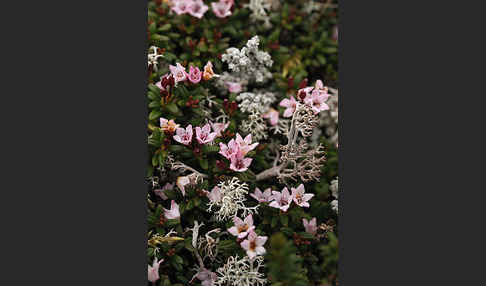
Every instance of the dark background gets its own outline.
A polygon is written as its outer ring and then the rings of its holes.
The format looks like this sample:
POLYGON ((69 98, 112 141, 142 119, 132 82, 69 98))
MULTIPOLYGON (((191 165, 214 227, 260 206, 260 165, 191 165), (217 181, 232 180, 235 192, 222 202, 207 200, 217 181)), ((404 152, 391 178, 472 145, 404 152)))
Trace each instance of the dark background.
MULTIPOLYGON (((0 212, 1 222, 2 285, 146 285, 146 190, 144 181, 146 162, 146 29, 147 7, 144 1, 110 1, 67 1, 1 3, 2 88, 1 95, 2 164, 0 212)), ((484 129, 484 105, 474 101, 483 97, 483 80, 482 8, 468 6, 471 1, 445 3, 441 1, 340 1, 339 6, 340 150, 340 285, 480 285, 482 262, 475 263, 472 258, 482 258, 484 238, 481 234, 483 200, 471 197, 484 191, 482 164, 484 142, 480 138, 484 129)))

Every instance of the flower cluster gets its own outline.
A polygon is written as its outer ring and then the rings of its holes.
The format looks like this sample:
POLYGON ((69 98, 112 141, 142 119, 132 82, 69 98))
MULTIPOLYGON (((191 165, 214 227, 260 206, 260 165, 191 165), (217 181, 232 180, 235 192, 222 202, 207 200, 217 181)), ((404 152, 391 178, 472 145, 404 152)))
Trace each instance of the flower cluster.
POLYGON ((303 184, 301 184, 296 188, 291 188, 291 194, 286 187, 280 192, 276 191, 272 191, 268 188, 263 194, 257 187, 251 196, 253 197, 261 203, 269 203, 270 208, 271 207, 277 208, 285 212, 288 210, 292 202, 293 202, 301 207, 310 207, 309 203, 308 201, 315 195, 313 194, 305 193, 305 189, 303 184))
POLYGON ((245 158, 246 154, 254 149, 258 146, 258 142, 252 144, 252 138, 251 134, 247 135, 244 140, 238 132, 235 139, 231 139, 228 144, 220 143, 220 149, 219 153, 231 162, 230 167, 231 170, 239 172, 243 172, 247 170, 252 161, 252 158, 245 158))
POLYGON ((247 45, 240 50, 233 47, 227 49, 225 54, 222 55, 222 61, 227 63, 230 70, 235 74, 232 75, 249 81, 264 82, 272 77, 272 74, 268 71, 267 67, 271 67, 273 63, 271 56, 266 52, 258 50, 259 40, 258 36, 254 36, 245 44, 247 45))
POLYGON ((209 200, 207 211, 211 212, 214 207, 218 208, 215 212, 215 218, 219 221, 223 221, 229 218, 236 217, 241 210, 243 216, 250 214, 256 213, 258 206, 252 207, 246 207, 244 203, 246 200, 246 196, 248 193, 248 184, 239 181, 237 177, 232 177, 231 179, 220 183, 212 189, 212 191, 207 193, 209 200))
MULTIPOLYGON (((210 8, 204 4, 203 0, 172 0, 172 5, 171 10, 175 12, 177 15, 188 14, 194 17, 201 19, 208 10, 210 8)), ((220 18, 224 18, 231 15, 231 8, 234 3, 234 0, 221 0, 218 2, 211 2, 212 9, 215 15, 220 18)))
POLYGON ((234 225, 228 229, 228 232, 233 235, 239 239, 248 238, 240 243, 241 247, 245 250, 249 258, 252 259, 259 255, 263 255, 267 252, 263 246, 269 237, 265 236, 258 236, 254 231, 255 227, 253 224, 253 218, 251 213, 243 220, 239 219, 241 218, 235 217, 233 219, 234 225))
POLYGON ((174 78, 175 84, 189 80, 191 83, 196 84, 202 80, 200 79, 209 80, 217 75, 214 72, 212 68, 213 66, 209 60, 204 67, 202 72, 198 67, 190 66, 188 74, 186 70, 180 63, 176 63, 176 66, 170 65, 169 67, 171 74, 174 78))
MULTIPOLYGON (((226 125, 212 124, 213 133, 211 130, 211 125, 208 123, 202 127, 196 127, 195 130, 196 135, 196 139, 199 144, 208 144, 212 142, 221 132, 226 125)), ((173 136, 173 139, 178 142, 185 145, 190 145, 192 141, 193 133, 193 128, 190 123, 185 129, 181 128, 176 128, 176 135, 173 136)))

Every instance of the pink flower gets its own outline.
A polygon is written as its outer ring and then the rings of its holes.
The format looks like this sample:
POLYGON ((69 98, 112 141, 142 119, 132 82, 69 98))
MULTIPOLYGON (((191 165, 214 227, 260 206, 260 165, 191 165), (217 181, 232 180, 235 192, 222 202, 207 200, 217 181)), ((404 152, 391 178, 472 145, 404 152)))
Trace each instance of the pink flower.
POLYGON ((179 124, 176 124, 174 120, 173 119, 169 120, 168 120, 164 118, 160 118, 160 124, 161 128, 163 131, 167 131, 171 133, 173 133, 175 132, 178 127, 179 129, 179 124))
POLYGON ((148 265, 148 279, 150 282, 154 282, 158 280, 159 280, 159 269, 160 263, 161 263, 165 260, 163 259, 162 259, 159 261, 158 262, 156 257, 154 257, 153 265, 152 266, 148 265))
POLYGON ((228 87, 228 91, 232 93, 238 93, 242 91, 242 87, 240 83, 232 82, 225 82, 226 86, 228 87))
POLYGON ((164 208, 164 215, 166 219, 179 219, 180 217, 179 207, 178 204, 177 205, 173 199, 171 202, 171 206, 170 210, 164 208))
POLYGON ((211 128, 209 124, 207 124, 202 128, 198 127, 194 128, 196 129, 196 137, 197 141, 201 144, 204 144, 212 142, 215 138, 217 134, 216 132, 212 132, 211 134, 210 130, 211 128))
POLYGON ((187 78, 188 78, 191 83, 196 84, 201 81, 202 75, 202 74, 198 67, 190 66, 189 71, 189 73, 186 73, 187 78))
POLYGON ((156 82, 156 84, 155 84, 157 87, 163 91, 166 89, 162 86, 162 79, 166 77, 167 77, 168 74, 164 74, 166 75, 161 76, 160 81, 156 82))
POLYGON ((329 106, 324 102, 329 98, 330 95, 321 91, 317 89, 314 89, 311 94, 312 95, 307 95, 304 100, 305 104, 311 106, 314 112, 314 114, 318 114, 320 111, 329 110, 329 106))
POLYGON ((182 82, 186 80, 186 72, 184 67, 179 63, 177 63, 176 66, 169 65, 169 67, 170 71, 174 78, 176 85, 178 82, 182 82))
POLYGON ((211 121, 209 122, 214 132, 216 132, 216 137, 218 137, 222 136, 222 132, 226 130, 230 123, 229 122, 225 124, 223 123, 212 123, 211 121))
POLYGON ((237 217, 233 217, 234 226, 230 227, 228 230, 229 233, 241 239, 242 238, 246 237, 248 233, 252 232, 255 228, 254 224, 253 226, 253 221, 252 214, 249 214, 244 220, 244 221, 237 217))
POLYGON ((199 19, 203 17, 203 16, 209 8, 202 0, 193 0, 191 4, 189 6, 188 13, 193 16, 199 18, 199 19))
POLYGON ((211 202, 219 202, 221 199, 221 192, 219 187, 217 186, 216 186, 210 191, 212 192, 207 192, 207 196, 211 202))
POLYGON ((202 280, 201 285, 204 286, 212 286, 214 281, 216 281, 217 277, 216 273, 210 271, 204 268, 204 269, 199 271, 196 276, 201 282, 202 280))
POLYGON ((173 11, 179 15, 187 13, 189 10, 189 8, 192 3, 192 1, 190 0, 177 0, 172 2, 174 4, 171 9, 173 11))
POLYGON ((269 119, 272 126, 274 126, 278 123, 279 117, 279 112, 276 110, 272 108, 271 107, 267 113, 263 115, 263 118, 269 119))
POLYGON ((306 232, 311 234, 314 235, 317 233, 316 219, 315 217, 308 221, 307 219, 303 218, 303 224, 306 232))
POLYGON ((301 184, 295 189, 296 188, 291 188, 293 201, 298 205, 302 207, 308 207, 310 206, 308 202, 314 195, 315 194, 307 194, 303 193, 305 192, 304 186, 305 185, 301 184))
POLYGON ((214 72, 212 68, 213 66, 211 62, 209 60, 204 67, 203 75, 203 79, 206 80, 210 80, 212 77, 217 76, 214 72))
POLYGON ((272 191, 272 197, 273 201, 268 205, 275 208, 278 208, 285 212, 287 211, 290 206, 291 203, 293 198, 290 194, 287 188, 286 187, 281 191, 283 192, 272 191))
POLYGON ((232 155, 230 159, 231 164, 230 165, 230 169, 234 171, 241 172, 243 172, 247 170, 250 165, 252 161, 252 158, 245 158, 241 150, 241 149, 237 151, 237 153, 232 155))
POLYGON ((230 160, 232 156, 238 152, 239 148, 239 146, 234 139, 231 139, 227 145, 223 143, 219 143, 220 145, 220 149, 219 153, 229 160, 230 160))
POLYGON ((182 128, 177 128, 176 133, 177 134, 173 136, 173 139, 178 142, 185 145, 189 145, 191 143, 192 139, 193 132, 192 129, 192 125, 188 125, 185 130, 182 128))
POLYGON ((154 190, 154 193, 164 200, 167 200, 168 198, 165 194, 164 192, 168 190, 173 189, 174 185, 175 184, 166 183, 162 189, 158 189, 154 190))
POLYGON ((266 253, 266 251, 264 247, 263 246, 267 240, 268 236, 259 236, 253 231, 252 230, 249 234, 247 239, 242 242, 240 244, 243 249, 245 249, 248 256, 251 259, 257 256, 258 255, 262 255, 266 253))
POLYGON ((271 192, 271 188, 267 188, 262 194, 261 190, 257 187, 256 186, 254 193, 250 194, 250 196, 251 196, 261 203, 265 203, 270 201, 272 196, 271 192))
POLYGON ((178 187, 181 191, 183 195, 184 197, 185 195, 185 186, 191 184, 191 181, 189 177, 187 176, 180 176, 179 178, 178 176, 176 183, 178 187))
POLYGON ((212 8, 213 12, 216 16, 220 18, 224 18, 231 15, 231 8, 233 4, 233 1, 218 1, 220 2, 215 2, 211 3, 212 8))
POLYGON ((293 96, 290 96, 290 100, 288 99, 283 99, 280 103, 279 105, 283 107, 286 107, 286 109, 284 112, 283 116, 286 117, 291 117, 295 111, 297 103, 297 102, 293 96))
POLYGON ((251 134, 249 134, 243 139, 239 133, 237 133, 236 136, 236 143, 238 143, 239 147, 239 148, 242 152, 243 156, 245 155, 256 147, 259 143, 257 143, 251 144, 252 140, 251 134))

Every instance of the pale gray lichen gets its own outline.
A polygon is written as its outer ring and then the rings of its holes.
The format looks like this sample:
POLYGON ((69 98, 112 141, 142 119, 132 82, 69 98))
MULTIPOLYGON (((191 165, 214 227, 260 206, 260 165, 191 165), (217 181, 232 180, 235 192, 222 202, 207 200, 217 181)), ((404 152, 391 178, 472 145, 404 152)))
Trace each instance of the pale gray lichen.
POLYGON ((262 256, 258 256, 251 260, 248 256, 246 256, 240 259, 237 255, 235 256, 230 256, 227 261, 222 267, 218 268, 216 272, 218 276, 214 284, 216 286, 259 286, 267 284, 267 280, 264 275, 265 274, 259 272, 264 266, 264 260, 262 256))

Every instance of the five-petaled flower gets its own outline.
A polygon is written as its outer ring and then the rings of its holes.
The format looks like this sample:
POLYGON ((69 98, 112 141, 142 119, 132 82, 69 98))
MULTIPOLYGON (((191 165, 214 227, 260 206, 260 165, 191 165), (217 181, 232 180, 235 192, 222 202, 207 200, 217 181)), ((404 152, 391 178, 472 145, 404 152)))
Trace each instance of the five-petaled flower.
POLYGON ((269 206, 276 208, 278 208, 285 212, 287 211, 291 204, 293 198, 290 194, 287 188, 286 187, 280 192, 276 191, 272 191, 272 198, 273 200, 274 201, 270 202, 269 206))
POLYGON ((243 155, 245 155, 252 150, 257 147, 259 143, 258 142, 253 144, 251 144, 252 140, 252 138, 251 134, 249 134, 243 139, 239 133, 237 133, 236 136, 236 143, 238 143, 240 149, 243 155))
POLYGON ((160 125, 162 130, 165 131, 166 131, 172 134, 173 133, 179 128, 179 124, 176 124, 174 120, 173 119, 169 120, 168 120, 164 118, 160 118, 160 125))
POLYGON ((226 123, 214 123, 210 121, 211 122, 209 122, 214 132, 216 132, 216 137, 218 137, 222 136, 222 132, 226 130, 230 123, 229 122, 225 124, 226 123))
POLYGON ((199 18, 199 19, 203 17, 203 16, 209 8, 202 0, 192 0, 189 6, 189 8, 188 13, 193 16, 199 18))
POLYGON ((186 80, 186 73, 185 69, 180 63, 176 63, 176 66, 174 66, 170 65, 169 67, 171 74, 172 74, 176 84, 179 82, 182 82, 186 80))
POLYGON ((256 228, 253 224, 253 219, 252 214, 250 214, 243 220, 239 219, 241 218, 235 217, 233 218, 234 226, 230 227, 228 230, 229 233, 240 238, 240 239, 245 237, 256 228))
POLYGON ((177 1, 173 1, 173 6, 172 4, 171 10, 178 14, 179 15, 184 14, 189 12, 190 6, 192 4, 192 0, 175 0, 177 1))
POLYGON ((199 82, 200 82, 201 78, 202 78, 202 74, 198 67, 190 66, 189 71, 189 73, 186 73, 187 78, 188 78, 191 83, 195 84, 199 82))
POLYGON ((204 128, 196 127, 195 129, 196 133, 196 137, 197 141, 201 144, 205 144, 209 143, 213 141, 217 135, 217 133, 215 132, 210 132, 211 130, 210 124, 209 123, 202 127, 204 128))
POLYGON ((148 280, 151 282, 155 282, 160 279, 159 274, 159 270, 160 262, 161 264, 164 260, 165 259, 161 259, 159 262, 157 259, 157 257, 154 257, 153 265, 148 265, 148 280))
POLYGON ((253 231, 251 231, 248 235, 247 239, 240 243, 241 247, 246 250, 246 252, 249 258, 252 259, 258 255, 263 255, 267 252, 263 246, 269 237, 265 236, 259 236, 253 231))
POLYGON ((308 202, 314 195, 315 194, 305 194, 304 184, 300 184, 297 188, 291 188, 293 201, 298 205, 302 207, 308 207, 310 206, 308 202))
POLYGON ((164 215, 166 219, 176 219, 180 218, 179 206, 173 199, 171 202, 171 206, 170 210, 164 208, 164 215))
POLYGON ((223 143, 219 143, 220 147, 220 149, 219 153, 229 160, 231 159, 233 155, 237 153, 239 149, 239 146, 234 139, 231 139, 227 145, 223 143))
POLYGON ((297 103, 297 102, 293 96, 290 96, 290 99, 283 99, 280 103, 279 105, 286 108, 283 115, 285 117, 291 117, 295 111, 297 103))
POLYGON ((316 218, 315 217, 310 220, 308 222, 308 220, 304 218, 302 219, 304 228, 306 232, 311 234, 314 235, 318 232, 317 231, 316 218))
POLYGON ((232 13, 231 14, 232 1, 221 1, 221 0, 218 2, 212 2, 211 4, 213 12, 218 18, 224 18, 231 15, 232 13))
POLYGON ((231 161, 230 168, 231 170, 239 172, 243 172, 247 170, 251 163, 253 159, 251 158, 245 158, 243 153, 241 149, 238 149, 237 152, 230 157, 230 163, 231 161))
POLYGON ((330 95, 321 91, 317 89, 314 89, 311 94, 306 96, 304 100, 304 101, 307 105, 311 106, 313 111, 314 111, 314 114, 317 114, 322 111, 330 109, 329 108, 329 107, 325 102, 329 97, 330 95))
POLYGON ((263 203, 270 202, 272 197, 271 188, 267 188, 262 194, 261 190, 257 187, 256 187, 253 194, 252 192, 250 195, 251 196, 257 200, 258 202, 263 203))
POLYGON ((186 129, 181 128, 177 128, 176 133, 177 134, 173 136, 173 139, 178 142, 185 145, 189 145, 192 141, 193 129, 192 131, 192 126, 191 124, 187 126, 186 129))

